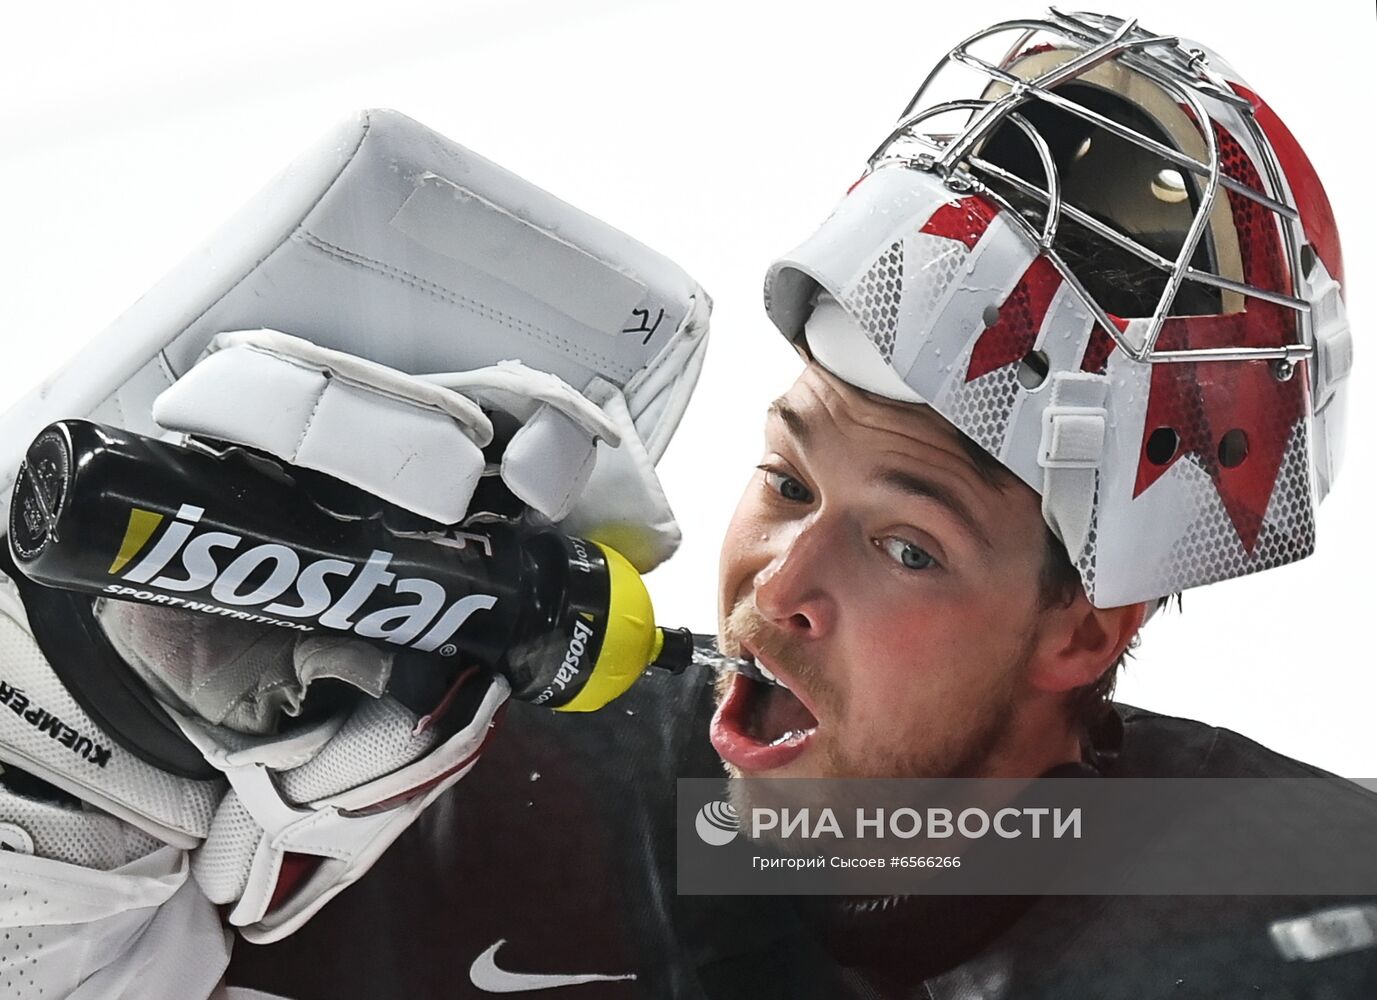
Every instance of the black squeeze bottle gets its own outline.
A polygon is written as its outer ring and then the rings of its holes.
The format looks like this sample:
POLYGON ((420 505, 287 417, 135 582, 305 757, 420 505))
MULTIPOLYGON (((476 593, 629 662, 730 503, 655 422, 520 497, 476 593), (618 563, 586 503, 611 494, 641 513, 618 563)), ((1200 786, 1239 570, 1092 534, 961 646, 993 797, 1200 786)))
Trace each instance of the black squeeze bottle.
POLYGON ((83 420, 65 420, 46 427, 31 444, 15 485, 9 524, 10 550, 21 573, 38 583, 112 598, 139 601, 307 632, 324 629, 441 658, 459 657, 504 674, 516 698, 566 711, 593 711, 624 692, 650 664, 681 671, 692 655, 689 632, 655 628, 650 601, 637 572, 618 552, 594 542, 497 522, 455 531, 429 523, 390 528, 380 509, 351 517, 326 510, 302 483, 310 475, 237 447, 183 446, 83 420))

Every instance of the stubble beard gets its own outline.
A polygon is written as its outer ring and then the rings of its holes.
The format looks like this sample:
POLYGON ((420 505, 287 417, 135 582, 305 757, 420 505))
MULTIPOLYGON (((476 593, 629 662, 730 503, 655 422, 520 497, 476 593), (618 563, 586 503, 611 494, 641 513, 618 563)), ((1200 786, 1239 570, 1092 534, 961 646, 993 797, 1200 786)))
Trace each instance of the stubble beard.
MULTIPOLYGON (((894 744, 892 735, 878 730, 859 742, 864 750, 849 750, 826 738, 820 741, 821 763, 818 776, 828 778, 972 778, 988 773, 990 762, 1007 746, 1016 715, 1018 682, 1032 653, 1035 637, 1030 631, 1011 660, 989 674, 989 690, 969 705, 965 719, 954 724, 948 737, 936 745, 917 747, 894 744)), ((806 657, 797 638, 781 634, 746 600, 735 607, 720 629, 719 642, 723 651, 737 656, 746 641, 765 656, 786 666, 799 686, 806 689, 819 711, 835 719, 844 717, 845 700, 841 692, 822 671, 822 666, 806 657)), ((734 765, 723 763, 729 777, 729 798, 744 822, 753 805, 746 777, 734 765)), ((720 702, 733 679, 729 673, 716 679, 716 698, 720 702)))

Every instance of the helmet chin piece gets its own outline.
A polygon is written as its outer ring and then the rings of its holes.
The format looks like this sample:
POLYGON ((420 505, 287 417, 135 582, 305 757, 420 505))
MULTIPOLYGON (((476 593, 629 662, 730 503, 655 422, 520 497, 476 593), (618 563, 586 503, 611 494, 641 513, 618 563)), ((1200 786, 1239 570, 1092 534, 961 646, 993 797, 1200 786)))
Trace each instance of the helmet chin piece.
POLYGON ((1314 549, 1314 504, 1327 492, 1338 464, 1351 342, 1337 279, 1343 267, 1329 206, 1304 153, 1266 105, 1214 53, 1110 17, 1050 12, 1045 21, 996 24, 953 49, 870 159, 867 171, 814 236, 772 266, 766 278, 766 310, 787 338, 804 336, 818 363, 853 384, 893 399, 926 402, 1041 494, 1047 523, 1065 543, 1091 601, 1102 608, 1132 603, 1302 559, 1314 549), (930 85, 953 67, 985 77, 968 100, 936 102, 930 85))

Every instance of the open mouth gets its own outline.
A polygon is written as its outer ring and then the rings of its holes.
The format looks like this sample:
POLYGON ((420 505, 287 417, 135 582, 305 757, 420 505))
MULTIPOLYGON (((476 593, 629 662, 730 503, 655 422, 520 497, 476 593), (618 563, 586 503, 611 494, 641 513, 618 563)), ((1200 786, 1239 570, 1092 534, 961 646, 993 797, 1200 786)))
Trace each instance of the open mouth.
POLYGON ((789 686, 790 680, 745 651, 768 681, 756 680, 744 672, 734 675, 714 717, 711 728, 711 738, 715 748, 724 760, 744 771, 765 771, 782 767, 801 754, 815 734, 819 724, 815 713, 789 686))

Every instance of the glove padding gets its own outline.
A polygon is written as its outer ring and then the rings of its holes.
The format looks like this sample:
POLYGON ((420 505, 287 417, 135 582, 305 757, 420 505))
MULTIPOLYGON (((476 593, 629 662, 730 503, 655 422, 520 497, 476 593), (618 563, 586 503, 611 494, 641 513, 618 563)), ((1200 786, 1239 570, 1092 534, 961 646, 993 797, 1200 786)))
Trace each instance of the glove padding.
POLYGON ((557 377, 511 361, 473 371, 415 376, 273 330, 224 333, 213 339, 205 357, 154 401, 153 419, 169 430, 256 448, 292 464, 328 474, 443 525, 460 523, 488 466, 482 450, 493 440, 493 425, 483 408, 502 411, 520 422, 493 471, 519 501, 567 529, 616 547, 642 572, 671 556, 681 536, 620 390, 595 376, 582 394, 557 377))
POLYGON ((442 665, 352 640, 282 635, 252 624, 201 621, 180 611, 108 601, 97 610, 100 620, 116 649, 170 705, 183 730, 232 786, 217 810, 204 845, 194 854, 193 874, 213 903, 234 904, 228 919, 252 942, 271 942, 292 933, 340 891, 359 878, 432 801, 473 767, 509 690, 505 680, 467 670, 452 682, 436 682, 442 665), (257 730, 252 733, 237 731, 229 723, 257 730))
POLYGON ((141 758, 112 737, 76 701, 50 665, 33 634, 27 612, 13 581, 0 573, 0 760, 40 779, 107 814, 166 843, 182 848, 195 847, 208 832, 212 814, 225 786, 219 779, 199 780, 170 773, 141 758))
MULTIPOLYGON (((85 866, 91 858, 85 849, 56 850, 48 855, 36 844, 34 853, 0 851, 0 923, 6 943, 4 968, 17 994, 7 989, 4 996, 62 997, 71 1000, 184 1000, 209 996, 229 963, 230 939, 212 906, 189 876, 187 852, 165 845, 110 868, 85 866)), ((69 816, 49 817, 53 826, 66 825, 68 834, 90 844, 79 810, 63 810, 69 816)), ((0 796, 0 816, 14 803, 0 796)), ((25 818, 35 819, 28 804, 25 818)))
POLYGON ((26 610, 10 580, 0 575, 0 838, 0 926, 7 942, 4 966, 21 994, 92 1000, 176 1000, 207 995, 221 977, 229 960, 229 939, 214 908, 191 877, 187 849, 207 834, 224 781, 181 778, 132 755, 82 710, 52 670, 30 631, 26 610))

